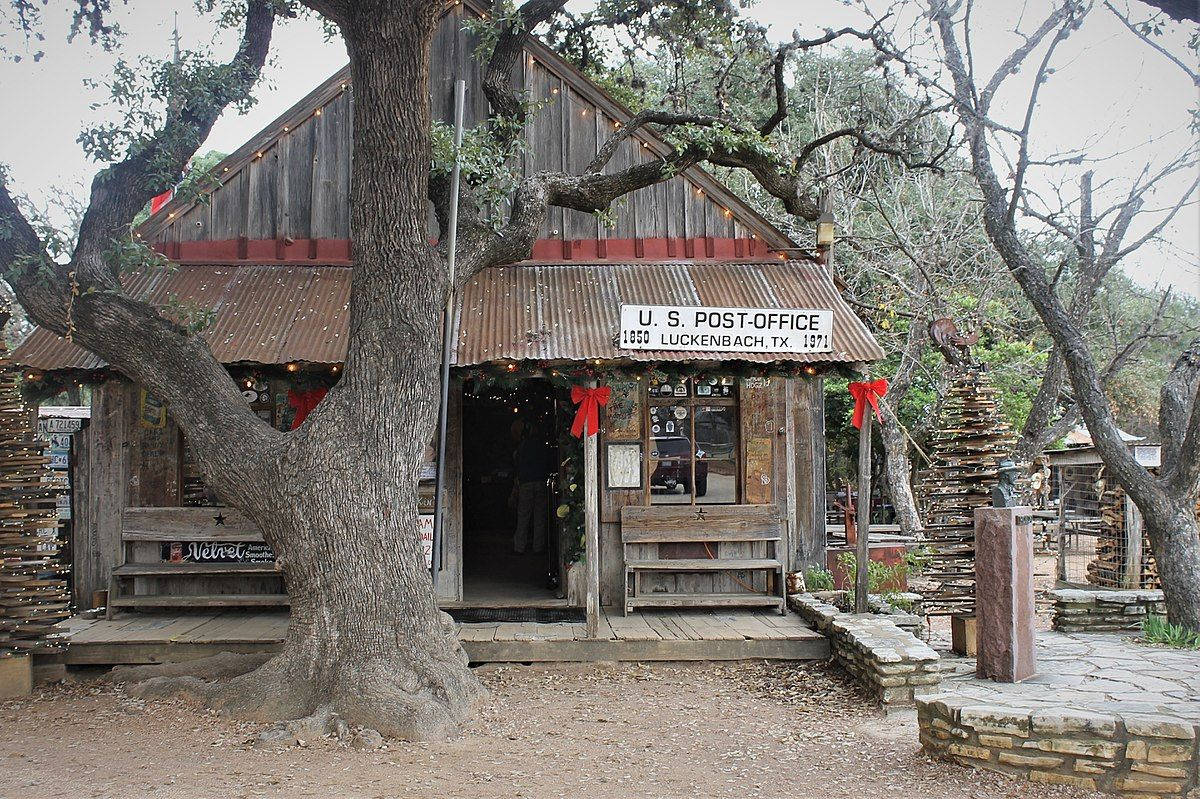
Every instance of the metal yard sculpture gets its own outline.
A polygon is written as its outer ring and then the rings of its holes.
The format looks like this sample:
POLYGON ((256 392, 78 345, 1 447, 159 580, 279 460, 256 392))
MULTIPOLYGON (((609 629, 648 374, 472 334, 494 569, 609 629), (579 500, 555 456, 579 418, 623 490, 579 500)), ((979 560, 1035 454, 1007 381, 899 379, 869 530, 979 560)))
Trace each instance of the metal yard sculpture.
POLYGON ((931 468, 922 483, 925 527, 931 558, 926 574, 937 585, 926 598, 925 608, 932 615, 972 614, 975 608, 975 563, 974 508, 993 505, 992 491, 999 481, 1000 466, 1010 452, 1014 438, 1009 426, 1000 415, 995 390, 984 367, 971 359, 969 346, 978 341, 979 333, 963 336, 951 319, 939 319, 930 324, 930 334, 953 368, 952 385, 944 400, 931 440, 931 468))

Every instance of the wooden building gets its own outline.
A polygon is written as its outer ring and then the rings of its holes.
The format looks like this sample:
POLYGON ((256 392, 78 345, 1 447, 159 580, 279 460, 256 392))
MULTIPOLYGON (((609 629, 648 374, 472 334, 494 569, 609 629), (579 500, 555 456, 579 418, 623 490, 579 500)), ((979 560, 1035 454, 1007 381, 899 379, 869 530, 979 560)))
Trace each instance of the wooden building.
MULTIPOLYGON (((459 298, 449 419, 445 538, 436 571, 439 600, 448 606, 564 605, 590 598, 615 608, 782 605, 784 571, 825 563, 823 373, 879 359, 883 354, 822 265, 784 259, 794 244, 704 170, 695 168, 619 201, 611 227, 592 215, 553 209, 528 262, 475 275, 459 298), (736 337, 692 339, 730 343, 729 349, 641 348, 644 342, 621 340, 623 311, 651 307, 765 314, 763 331, 799 309, 820 318, 826 338, 788 352, 736 337), (513 419, 545 443, 552 466, 545 513, 551 554, 519 556, 512 549, 513 419), (611 391, 597 435, 574 440, 567 432, 576 411, 567 387, 598 383, 611 391)), ((212 314, 204 335, 261 417, 284 430, 298 423, 336 379, 345 351, 352 266, 348 214, 353 87, 344 68, 215 168, 220 184, 204 202, 171 201, 138 231, 179 268, 132 277, 126 290, 156 303, 187 303, 212 314)), ((79 607, 90 605, 94 591, 110 590, 109 605, 118 608, 269 606, 287 602, 273 556, 256 531, 208 490, 167 407, 88 353, 43 330, 36 330, 13 356, 39 379, 87 380, 94 384, 91 420, 76 460, 74 591, 79 607)), ((512 78, 545 106, 529 119, 522 169, 581 169, 630 112, 549 50, 533 41, 512 78)), ((468 126, 487 116, 472 39, 461 17, 485 12, 476 0, 449 10, 435 41, 431 90, 436 117, 450 119, 453 81, 467 79, 468 126)), ((616 169, 668 151, 650 131, 638 131, 612 162, 616 169)))

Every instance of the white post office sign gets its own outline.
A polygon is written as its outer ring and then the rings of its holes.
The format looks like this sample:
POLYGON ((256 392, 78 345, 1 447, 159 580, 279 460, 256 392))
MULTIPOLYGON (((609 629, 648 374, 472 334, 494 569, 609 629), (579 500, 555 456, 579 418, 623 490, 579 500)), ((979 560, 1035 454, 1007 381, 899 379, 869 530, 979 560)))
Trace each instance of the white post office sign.
POLYGON ((777 309, 630 305, 622 304, 621 309, 621 328, 618 344, 619 348, 639 350, 696 351, 797 354, 832 352, 832 311, 825 309, 777 309))

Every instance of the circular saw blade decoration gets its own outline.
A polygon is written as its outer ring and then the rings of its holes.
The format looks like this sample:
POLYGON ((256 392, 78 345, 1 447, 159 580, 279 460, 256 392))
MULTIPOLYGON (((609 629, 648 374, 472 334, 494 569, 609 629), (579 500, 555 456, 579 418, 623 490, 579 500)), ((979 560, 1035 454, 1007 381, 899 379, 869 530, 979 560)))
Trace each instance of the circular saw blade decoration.
POLYGON ((69 592, 59 555, 58 520, 55 501, 61 490, 46 480, 50 475, 45 449, 48 444, 37 439, 33 410, 22 401, 17 384, 19 371, 14 367, 0 343, 0 652, 22 652, 34 654, 50 654, 61 651, 66 645, 67 633, 61 624, 69 615, 69 592))
POLYGON ((925 500, 924 527, 931 556, 924 575, 937 586, 923 600, 928 615, 970 614, 974 612, 975 590, 975 543, 973 513, 975 508, 992 506, 991 490, 998 481, 998 464, 1009 456, 1014 442, 1012 430, 1002 417, 996 399, 997 393, 983 368, 972 366, 957 372, 943 404, 931 442, 931 466, 921 488, 925 500))

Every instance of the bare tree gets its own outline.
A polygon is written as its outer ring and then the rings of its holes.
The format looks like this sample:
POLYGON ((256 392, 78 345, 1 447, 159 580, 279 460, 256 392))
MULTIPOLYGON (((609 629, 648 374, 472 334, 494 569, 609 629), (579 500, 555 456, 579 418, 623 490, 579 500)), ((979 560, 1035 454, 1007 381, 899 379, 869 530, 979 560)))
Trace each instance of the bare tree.
POLYGON ((1079 409, 1110 475, 1121 485, 1141 510, 1158 563, 1170 620, 1192 630, 1200 630, 1200 542, 1195 510, 1200 474, 1200 338, 1180 356, 1162 390, 1160 408, 1163 462, 1157 475, 1139 465, 1120 435, 1103 384, 1102 373, 1076 319, 1057 291, 1052 278, 1018 226, 1033 157, 1031 130, 1038 106, 1039 93, 1052 74, 1058 46, 1082 25, 1091 6, 1071 0, 1056 3, 1051 13, 986 77, 973 54, 968 4, 931 0, 928 8, 950 84, 943 87, 937 75, 927 78, 931 86, 952 96, 956 114, 965 128, 973 175, 981 190, 985 228, 991 242, 1054 340, 1079 409), (1029 62, 1034 63, 1033 76, 1021 120, 1007 124, 993 117, 993 99, 1009 77, 1029 62), (995 164, 1005 146, 996 139, 1002 136, 1016 154, 1003 179, 995 164))
MULTIPOLYGON (((1050 284, 1057 289, 1070 285, 1065 306, 1075 326, 1084 326, 1106 277, 1119 262, 1156 238, 1191 200, 1200 183, 1200 175, 1164 209, 1154 208, 1157 217, 1145 233, 1131 238, 1130 229, 1145 213, 1148 196, 1169 177, 1198 166, 1194 148, 1152 174, 1148 165, 1121 198, 1104 208, 1097 207, 1093 171, 1089 170, 1080 177, 1077 203, 1047 201, 1028 190, 1021 199, 1023 214, 1043 223, 1071 249, 1050 277, 1050 284)), ((1079 422, 1079 412, 1071 396, 1064 394, 1067 378, 1064 360, 1058 348, 1053 349, 1014 451, 1015 459, 1028 462, 1079 422)), ((1146 328, 1136 331, 1114 351, 1113 357, 1101 374, 1102 386, 1106 388, 1121 370, 1129 365, 1145 342, 1156 334, 1160 312, 1146 328)), ((1165 308, 1170 292, 1164 294, 1159 311, 1165 308)))

